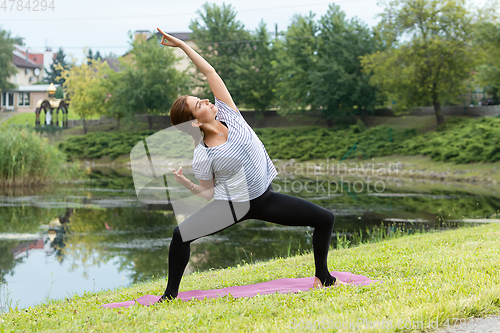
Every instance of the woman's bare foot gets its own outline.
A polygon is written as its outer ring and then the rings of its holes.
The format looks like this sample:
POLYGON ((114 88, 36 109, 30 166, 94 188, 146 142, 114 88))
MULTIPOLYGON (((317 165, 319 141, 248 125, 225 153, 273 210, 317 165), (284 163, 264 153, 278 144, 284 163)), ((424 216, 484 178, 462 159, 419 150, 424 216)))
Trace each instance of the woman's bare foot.
MULTIPOLYGON (((313 288, 319 288, 323 287, 323 286, 320 279, 317 277, 316 276, 313 284, 313 288)), ((337 278, 335 282, 332 286, 336 286, 345 285, 345 283, 341 281, 337 278)))

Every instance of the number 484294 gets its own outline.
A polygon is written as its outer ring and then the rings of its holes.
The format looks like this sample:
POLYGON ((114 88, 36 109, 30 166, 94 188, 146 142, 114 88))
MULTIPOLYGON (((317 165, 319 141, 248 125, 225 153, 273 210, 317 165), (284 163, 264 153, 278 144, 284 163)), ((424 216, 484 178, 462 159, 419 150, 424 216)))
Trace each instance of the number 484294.
POLYGON ((5 11, 35 11, 33 12, 41 11, 45 11, 49 9, 55 10, 55 5, 53 0, 49 3, 45 0, 4 0, 1 5, 0 8, 5 11))

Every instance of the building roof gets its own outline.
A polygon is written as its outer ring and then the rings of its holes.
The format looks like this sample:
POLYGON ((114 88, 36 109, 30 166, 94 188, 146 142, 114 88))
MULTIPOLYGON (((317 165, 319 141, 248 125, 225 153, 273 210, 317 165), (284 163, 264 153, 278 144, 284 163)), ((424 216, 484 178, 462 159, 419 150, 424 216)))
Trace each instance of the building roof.
MULTIPOLYGON (((187 41, 191 39, 190 38, 191 33, 189 32, 173 32, 171 33, 167 32, 167 34, 168 34, 179 39, 183 41, 187 41)), ((157 30, 156 35, 157 37, 161 38, 162 34, 158 31, 157 30)))
MULTIPOLYGON (((47 92, 49 88, 50 84, 41 84, 37 85, 19 85, 17 89, 12 89, 16 91, 35 92, 47 92)), ((59 84, 54 84, 54 85, 56 88, 62 86, 59 84)))
POLYGON ((13 62, 15 66, 25 68, 42 68, 43 66, 34 62, 29 59, 27 61, 26 56, 26 55, 14 49, 13 54, 13 62))
POLYGON ((119 60, 112 58, 108 57, 104 57, 106 58, 101 59, 101 62, 107 62, 110 68, 114 70, 115 72, 119 72, 120 70, 120 64, 119 60))
POLYGON ((43 53, 37 53, 32 50, 28 50, 30 49, 27 47, 21 46, 17 44, 14 44, 14 46, 17 50, 18 51, 23 54, 24 58, 26 57, 26 52, 28 52, 28 56, 29 60, 30 60, 37 64, 43 65, 43 61, 44 55, 43 53))

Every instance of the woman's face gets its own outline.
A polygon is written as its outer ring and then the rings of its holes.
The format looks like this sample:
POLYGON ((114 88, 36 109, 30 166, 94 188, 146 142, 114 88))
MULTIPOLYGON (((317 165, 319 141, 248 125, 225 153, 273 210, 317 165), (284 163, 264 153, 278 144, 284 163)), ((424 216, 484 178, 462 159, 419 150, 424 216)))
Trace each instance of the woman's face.
POLYGON ((192 96, 188 96, 187 100, 187 104, 188 104, 191 110, 194 117, 201 123, 205 122, 209 122, 215 119, 217 111, 217 107, 214 105, 207 99, 202 100, 197 97, 192 96))

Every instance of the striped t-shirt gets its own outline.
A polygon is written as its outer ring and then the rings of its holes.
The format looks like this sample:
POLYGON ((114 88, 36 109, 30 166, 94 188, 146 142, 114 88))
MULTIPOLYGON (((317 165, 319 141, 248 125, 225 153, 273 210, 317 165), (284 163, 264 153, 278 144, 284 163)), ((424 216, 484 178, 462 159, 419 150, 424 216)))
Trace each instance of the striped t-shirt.
POLYGON ((240 112, 236 112, 219 99, 215 98, 215 105, 218 109, 215 119, 226 123, 228 128, 228 135, 226 143, 213 147, 204 147, 203 140, 195 147, 193 159, 193 171, 196 178, 200 180, 209 180, 215 177, 214 200, 248 201, 256 198, 265 192, 277 174, 276 170, 263 144, 253 130, 244 119, 240 112))

